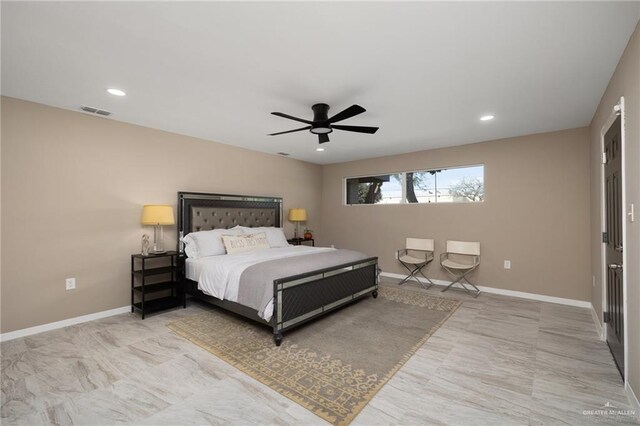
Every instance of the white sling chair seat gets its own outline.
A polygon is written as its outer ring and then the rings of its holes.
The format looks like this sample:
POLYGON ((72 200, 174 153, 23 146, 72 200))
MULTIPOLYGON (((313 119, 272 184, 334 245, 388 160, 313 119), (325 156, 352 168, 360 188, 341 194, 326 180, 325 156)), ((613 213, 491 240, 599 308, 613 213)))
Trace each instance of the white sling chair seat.
POLYGON ((469 293, 477 297, 480 292, 479 287, 468 281, 467 276, 479 266, 480 262, 480 242, 447 241, 446 246, 446 252, 441 254, 440 259, 440 263, 443 268, 456 279, 443 290, 443 292, 449 290, 454 284, 458 284, 469 293), (473 287, 474 291, 468 289, 463 280, 469 285, 473 287))
POLYGON ((476 265, 465 263, 456 262, 456 261, 450 259, 446 259, 441 262, 442 266, 447 268, 459 270, 463 270, 467 269, 474 268, 476 265))
POLYGON ((402 262, 414 265, 418 265, 424 263, 426 259, 427 260, 433 260, 433 254, 432 254, 426 258, 422 258, 414 257, 410 255, 403 255, 398 258, 402 262))
POLYGON ((423 274, 422 269, 430 263, 434 258, 434 239, 406 238, 405 248, 398 250, 397 257, 400 262, 410 273, 398 284, 401 285, 411 279, 414 279, 427 289, 434 283, 423 274), (417 278, 418 273, 428 281, 428 286, 417 278))

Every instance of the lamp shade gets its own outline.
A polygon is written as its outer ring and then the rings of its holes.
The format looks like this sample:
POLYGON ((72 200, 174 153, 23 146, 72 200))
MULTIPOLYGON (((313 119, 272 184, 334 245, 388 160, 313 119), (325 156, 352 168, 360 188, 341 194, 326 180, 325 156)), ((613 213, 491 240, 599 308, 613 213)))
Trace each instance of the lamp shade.
POLYGON ((172 206, 168 205, 144 205, 142 213, 141 221, 142 225, 172 225, 175 223, 172 206))
POLYGON ((307 213, 305 209, 301 208, 294 208, 289 210, 289 215, 288 220, 292 222, 299 222, 306 221, 307 219, 307 213))

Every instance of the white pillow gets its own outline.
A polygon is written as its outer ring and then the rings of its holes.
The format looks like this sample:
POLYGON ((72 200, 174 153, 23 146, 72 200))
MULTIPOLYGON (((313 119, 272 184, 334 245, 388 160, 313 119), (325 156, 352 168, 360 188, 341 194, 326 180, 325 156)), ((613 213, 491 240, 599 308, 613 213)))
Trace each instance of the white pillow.
POLYGON ((196 259, 202 257, 220 255, 224 255, 226 251, 221 238, 224 235, 242 235, 243 233, 242 229, 238 227, 231 229, 217 229, 206 231, 191 232, 182 239, 185 244, 185 252, 188 257, 196 259))
POLYGON ((234 254, 270 248, 265 232, 261 232, 249 235, 223 235, 222 240, 228 254, 234 254))
POLYGON ((197 259, 199 257, 198 255, 197 244, 195 240, 189 234, 181 239, 184 244, 184 251, 189 258, 197 259))
POLYGON ((272 248, 288 247, 289 244, 282 228, 272 227, 258 227, 254 228, 248 227, 241 227, 245 234, 252 234, 261 232, 265 233, 270 246, 272 248))

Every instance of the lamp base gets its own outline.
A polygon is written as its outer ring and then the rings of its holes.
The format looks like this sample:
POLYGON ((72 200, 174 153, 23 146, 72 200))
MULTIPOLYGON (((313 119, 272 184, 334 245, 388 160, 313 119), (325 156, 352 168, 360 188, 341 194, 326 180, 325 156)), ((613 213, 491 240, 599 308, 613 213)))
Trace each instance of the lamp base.
POLYGON ((167 252, 164 248, 163 230, 161 225, 154 225, 154 241, 152 253, 157 254, 163 254, 167 252))

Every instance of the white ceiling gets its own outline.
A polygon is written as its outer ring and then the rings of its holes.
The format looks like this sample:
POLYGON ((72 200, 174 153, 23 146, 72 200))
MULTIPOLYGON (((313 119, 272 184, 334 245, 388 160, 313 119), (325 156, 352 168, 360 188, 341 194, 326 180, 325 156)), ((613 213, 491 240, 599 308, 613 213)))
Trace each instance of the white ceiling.
POLYGON ((402 3, 398 2, 250 3, 179 3, 2 2, 2 94, 73 110, 83 104, 111 110, 113 119, 271 153, 289 152, 293 158, 325 164, 588 125, 640 15, 640 3, 592 2, 546 3, 402 3), (322 102, 331 105, 330 116, 357 102, 369 111, 339 124, 380 126, 375 136, 334 130, 324 153, 316 153, 317 137, 307 132, 270 137, 265 134, 302 127, 301 123, 269 115, 272 110, 312 119, 311 104, 322 102), (108 87, 124 88, 128 95, 122 99, 105 93, 108 87), (478 118, 485 113, 495 114, 496 120, 481 123, 478 118))

